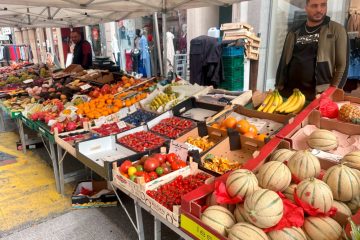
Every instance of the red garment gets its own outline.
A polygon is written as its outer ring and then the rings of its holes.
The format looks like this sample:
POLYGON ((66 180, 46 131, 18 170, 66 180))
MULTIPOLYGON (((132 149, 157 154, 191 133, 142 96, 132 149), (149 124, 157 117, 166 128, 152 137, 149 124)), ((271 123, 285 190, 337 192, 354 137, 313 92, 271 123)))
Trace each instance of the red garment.
POLYGON ((10 60, 15 61, 16 61, 16 55, 15 50, 13 46, 9 46, 10 60))

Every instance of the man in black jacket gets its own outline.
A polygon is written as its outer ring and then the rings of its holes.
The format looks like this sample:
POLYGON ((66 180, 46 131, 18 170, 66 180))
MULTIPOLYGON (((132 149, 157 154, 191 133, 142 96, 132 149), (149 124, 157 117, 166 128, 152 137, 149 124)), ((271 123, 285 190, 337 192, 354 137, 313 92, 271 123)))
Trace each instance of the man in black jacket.
POLYGON ((73 59, 72 63, 81 65, 84 69, 89 69, 92 65, 92 51, 91 46, 89 42, 85 40, 83 40, 80 33, 76 31, 72 31, 70 36, 72 41, 75 45, 73 56, 73 59))
POLYGON ((347 77, 349 52, 348 41, 348 37, 345 28, 339 24, 333 21, 326 15, 327 11, 327 0, 306 0, 306 5, 307 21, 291 30, 287 35, 284 45, 283 51, 277 71, 276 78, 276 88, 278 88, 283 96, 287 97, 291 95, 294 88, 300 89, 309 101, 314 99, 317 93, 323 92, 330 86, 342 88, 345 84, 347 77))

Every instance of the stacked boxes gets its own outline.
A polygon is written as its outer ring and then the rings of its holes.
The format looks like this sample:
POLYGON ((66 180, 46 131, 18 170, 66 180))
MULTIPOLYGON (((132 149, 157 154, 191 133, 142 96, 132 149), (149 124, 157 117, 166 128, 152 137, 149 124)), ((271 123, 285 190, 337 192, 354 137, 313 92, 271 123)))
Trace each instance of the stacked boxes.
POLYGON ((242 47, 227 47, 223 48, 222 58, 223 62, 224 70, 224 82, 220 83, 220 88, 232 91, 242 91, 244 87, 244 53, 245 49, 241 46, 242 47))
POLYGON ((227 24, 222 24, 220 29, 225 32, 224 33, 223 40, 237 40, 242 39, 246 41, 245 49, 246 51, 246 57, 249 59, 254 60, 258 60, 259 56, 260 38, 256 36, 257 35, 253 32, 253 28, 251 25, 244 23, 225 23, 227 24))

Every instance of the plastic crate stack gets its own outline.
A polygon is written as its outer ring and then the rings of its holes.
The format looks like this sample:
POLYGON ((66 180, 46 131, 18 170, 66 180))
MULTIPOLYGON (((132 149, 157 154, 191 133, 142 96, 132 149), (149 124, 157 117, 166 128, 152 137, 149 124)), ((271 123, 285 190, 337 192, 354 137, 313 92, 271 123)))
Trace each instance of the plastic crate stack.
POLYGON ((234 47, 227 47, 223 48, 222 57, 224 69, 224 81, 220 84, 220 88, 232 91, 243 91, 244 85, 244 47, 238 47, 232 46, 234 47))

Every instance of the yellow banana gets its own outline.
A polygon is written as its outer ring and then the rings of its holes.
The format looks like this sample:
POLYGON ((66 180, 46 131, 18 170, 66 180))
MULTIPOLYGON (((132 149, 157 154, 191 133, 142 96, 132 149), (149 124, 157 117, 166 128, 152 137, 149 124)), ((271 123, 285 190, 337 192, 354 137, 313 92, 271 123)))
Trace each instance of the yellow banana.
POLYGON ((267 113, 273 113, 278 106, 279 105, 281 96, 279 94, 277 90, 275 93, 275 97, 273 102, 269 109, 268 109, 267 113))
POLYGON ((266 107, 270 100, 272 96, 272 93, 268 93, 264 101, 257 110, 257 111, 261 111, 266 107))
POLYGON ((275 96, 274 92, 273 92, 269 101, 265 108, 264 107, 263 112, 267 112, 273 103, 275 98, 275 96))
POLYGON ((298 90, 296 93, 296 95, 297 95, 295 99, 292 104, 287 107, 284 112, 287 113, 291 113, 298 109, 301 105, 302 101, 301 100, 301 96, 298 90))
POLYGON ((296 96, 296 94, 297 90, 295 89, 293 94, 286 100, 288 101, 286 101, 276 109, 276 111, 281 113, 282 112, 284 111, 286 107, 287 107, 291 104, 293 100, 296 96))
POLYGON ((283 104, 283 98, 278 91, 278 94, 280 101, 278 105, 278 107, 283 104))
POLYGON ((299 91, 301 102, 301 103, 298 109, 293 112, 295 114, 299 113, 303 108, 304 106, 306 101, 306 97, 299 91))

